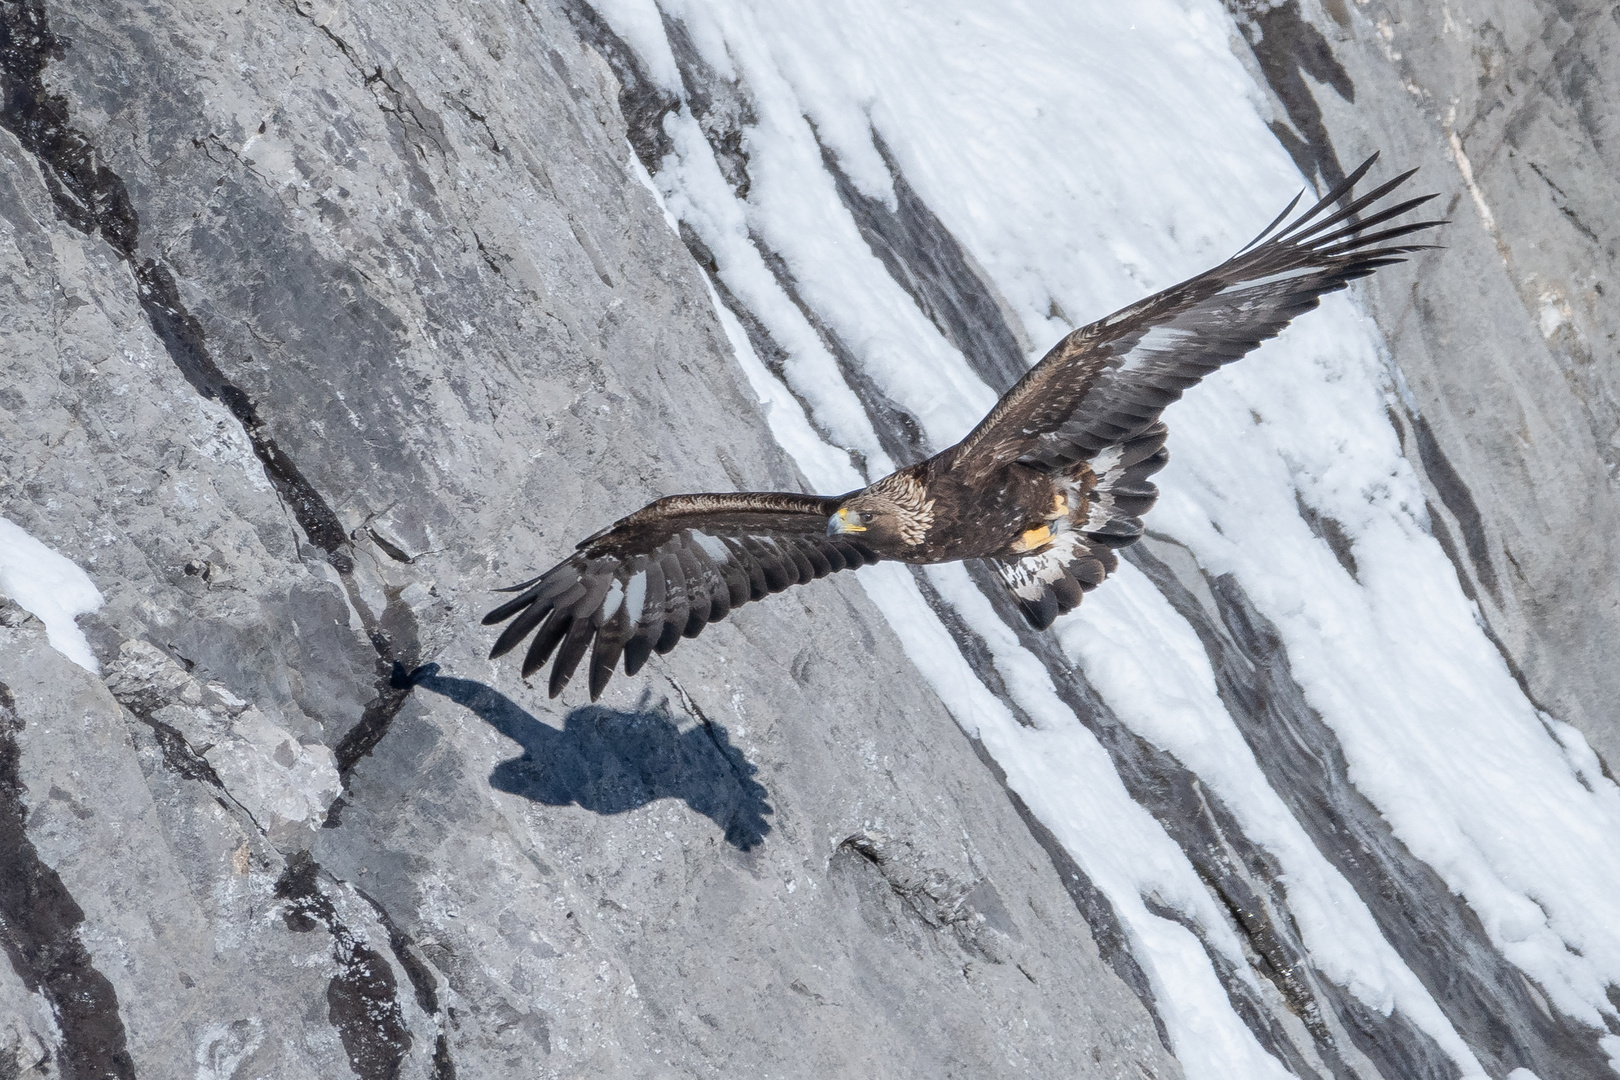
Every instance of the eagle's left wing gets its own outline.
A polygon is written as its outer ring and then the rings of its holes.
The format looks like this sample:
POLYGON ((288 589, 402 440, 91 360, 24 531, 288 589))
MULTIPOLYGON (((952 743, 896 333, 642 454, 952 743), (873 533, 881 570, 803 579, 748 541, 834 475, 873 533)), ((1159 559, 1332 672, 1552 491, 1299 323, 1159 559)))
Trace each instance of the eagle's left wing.
POLYGON ((840 570, 878 561, 879 556, 850 534, 827 535, 827 521, 845 497, 827 498, 789 493, 686 494, 660 499, 580 543, 575 554, 542 575, 507 590, 522 593, 484 616, 488 626, 516 617, 494 644, 490 658, 500 657, 535 632, 522 664, 526 678, 556 653, 549 684, 550 696, 557 697, 590 649, 589 688, 592 701, 600 695, 622 655, 627 676, 636 673, 652 651, 667 653, 684 637, 695 637, 707 624, 724 618, 733 607, 840 570))
POLYGON ((1373 205, 1414 174, 1409 171, 1353 200, 1350 191, 1376 160, 1376 154, 1309 210, 1284 225, 1298 197, 1254 241, 1225 263, 1067 335, 1011 389, 966 439, 939 456, 966 480, 985 479, 1015 461, 1046 469, 1064 469, 1131 440, 1157 421, 1162 410, 1203 377, 1279 333, 1296 316, 1316 306, 1320 297, 1430 244, 1392 245, 1388 242, 1444 222, 1418 221, 1372 231, 1379 225, 1436 197, 1429 195, 1386 206, 1373 205))

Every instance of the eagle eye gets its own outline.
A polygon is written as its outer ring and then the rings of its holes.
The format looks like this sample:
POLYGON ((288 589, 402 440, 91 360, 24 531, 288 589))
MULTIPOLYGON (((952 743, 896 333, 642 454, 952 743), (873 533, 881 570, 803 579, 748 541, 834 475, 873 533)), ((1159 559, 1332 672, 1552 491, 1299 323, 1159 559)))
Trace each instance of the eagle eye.
POLYGON ((863 524, 868 524, 874 519, 875 515, 873 511, 861 511, 859 514, 860 519, 863 524))

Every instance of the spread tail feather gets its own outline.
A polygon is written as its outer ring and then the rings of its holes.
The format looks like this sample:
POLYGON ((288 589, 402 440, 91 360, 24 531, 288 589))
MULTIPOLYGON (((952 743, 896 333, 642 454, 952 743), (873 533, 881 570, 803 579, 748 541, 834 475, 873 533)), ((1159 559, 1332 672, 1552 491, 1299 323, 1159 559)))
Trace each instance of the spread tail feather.
POLYGON ((1157 500, 1157 487, 1148 479, 1168 462, 1167 427, 1158 422, 1127 441, 1105 448, 1072 475, 1084 496, 1079 508, 1058 524, 1053 540, 1037 552, 994 560, 998 571, 1032 626, 1039 631, 1078 606, 1084 596, 1118 567, 1115 550, 1135 542, 1144 531, 1140 518, 1157 500))

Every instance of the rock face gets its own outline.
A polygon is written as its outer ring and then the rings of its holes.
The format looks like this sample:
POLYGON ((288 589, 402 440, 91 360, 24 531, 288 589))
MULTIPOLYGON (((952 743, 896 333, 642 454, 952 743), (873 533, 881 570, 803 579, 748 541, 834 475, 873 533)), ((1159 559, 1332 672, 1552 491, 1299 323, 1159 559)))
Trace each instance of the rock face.
POLYGON ((856 582, 840 582, 736 617, 587 709, 555 708, 482 658, 488 590, 559 556, 577 537, 663 491, 696 486, 797 487, 736 370, 700 273, 635 174, 613 74, 562 13, 540 2, 367 11, 306 5, 64 5, 0 4, 5 110, 0 126, 0 503, 6 516, 90 571, 108 601, 84 626, 103 666, 99 679, 51 651, 37 622, 9 606, 0 649, 0 1075, 13 1076, 928 1075, 1179 1076, 1146 1007, 1099 956, 1087 922, 1014 803, 900 652, 856 582))
MULTIPOLYGON (((553 562, 602 523, 675 489, 800 487, 735 364, 704 277, 702 245, 672 231, 637 170, 656 158, 670 99, 602 20, 581 3, 161 5, 0 0, 0 512, 89 571, 107 606, 82 620, 102 668, 91 674, 52 651, 38 622, 0 598, 0 1040, 0 1077, 333 1076, 1180 1076, 1147 985, 1106 905, 916 672, 857 583, 834 579, 737 613, 591 706, 569 709, 483 659, 489 590, 553 562)), ((1422 283, 1376 279, 1367 295, 1410 384, 1397 425, 1424 478, 1437 530, 1526 691, 1614 761, 1620 506, 1615 338, 1617 22, 1607 8, 1508 2, 1463 13, 1416 3, 1229 3, 1279 136, 1306 172, 1330 180, 1372 148, 1463 179, 1445 258, 1422 283)), ((1524 1065, 1544 1077, 1601 1075, 1594 1033, 1553 1013, 1432 871, 1413 858, 1350 783, 1332 737, 1305 705, 1274 633, 1230 579, 1208 579, 1184 549, 1159 541, 1133 558, 1200 635, 1231 713, 1255 742, 1292 732, 1261 765, 1494 1076, 1524 1065)), ((1366 1007, 1310 967, 1269 859, 1171 756, 1129 732, 1051 643, 1024 635, 1141 802, 1174 833, 1251 948, 1253 971, 1219 971, 1235 1010, 1286 1068, 1302 1076, 1454 1076, 1428 1037, 1366 1007)), ((867 241, 994 387, 1015 378, 1023 348, 944 229, 898 175, 894 208, 837 179, 867 241)), ((722 163, 735 160, 749 106, 687 47, 674 51, 722 163)))
POLYGON ((1613 300, 1620 243, 1614 210, 1620 191, 1620 23, 1612 4, 1508 2, 1466 6, 1326 0, 1321 4, 1229 2, 1252 45, 1259 76, 1273 91, 1277 131, 1305 173, 1331 178, 1375 149, 1452 182, 1446 257, 1427 266, 1421 290, 1380 279, 1370 284, 1371 307, 1410 384, 1401 428, 1407 456, 1424 475, 1435 530, 1532 701, 1579 728, 1606 762, 1620 760, 1620 672, 1610 660, 1620 648, 1620 596, 1610 584, 1620 575, 1620 363, 1616 362, 1620 309, 1613 300))

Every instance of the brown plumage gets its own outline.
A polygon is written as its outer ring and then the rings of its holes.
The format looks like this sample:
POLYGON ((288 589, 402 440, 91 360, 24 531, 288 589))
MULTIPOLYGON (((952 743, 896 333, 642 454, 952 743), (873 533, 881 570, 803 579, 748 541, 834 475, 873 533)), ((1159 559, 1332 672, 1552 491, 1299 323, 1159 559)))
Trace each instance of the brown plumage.
POLYGON ((1418 221, 1372 230, 1435 196, 1373 207, 1413 174, 1409 171, 1357 198, 1350 191, 1376 161, 1376 154, 1315 205, 1284 225, 1299 196, 1248 246, 1221 265, 1067 335, 1013 387, 962 442, 855 492, 829 497, 781 493, 694 494, 662 498, 580 543, 571 558, 510 590, 521 594, 487 614, 485 625, 511 620, 490 654, 498 658, 535 633, 521 666, 526 678, 555 653, 548 690, 558 695, 589 650, 589 695, 596 700, 619 662, 633 676, 652 651, 665 652, 741 604, 833 572, 886 559, 922 564, 980 557, 992 561, 1034 627, 1044 629, 1116 569, 1115 549, 1134 543, 1158 491, 1149 478, 1168 461, 1161 411, 1204 376, 1250 351, 1331 292, 1429 245, 1389 243, 1443 222, 1418 221))

